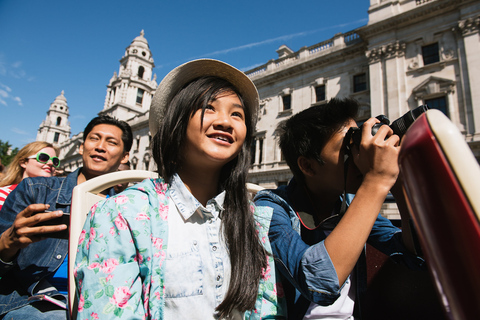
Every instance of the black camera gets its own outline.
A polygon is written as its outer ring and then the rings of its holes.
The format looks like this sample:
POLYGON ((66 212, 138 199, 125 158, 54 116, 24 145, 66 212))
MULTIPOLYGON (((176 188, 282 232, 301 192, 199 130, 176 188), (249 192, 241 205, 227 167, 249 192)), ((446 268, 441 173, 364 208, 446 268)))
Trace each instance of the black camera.
MULTIPOLYGON (((393 122, 390 126, 394 133, 401 138, 405 134, 407 130, 416 119, 422 114, 428 110, 428 108, 426 105, 422 105, 409 111, 399 118, 393 122)), ((350 142, 358 146, 360 145, 362 133, 362 126, 358 128, 351 127, 349 131, 346 136, 348 138, 347 142, 351 141, 350 142)), ((390 123, 389 119, 385 115, 381 115, 376 117, 381 122, 375 124, 372 128, 372 135, 375 135, 379 128, 383 125, 389 125, 390 123)))

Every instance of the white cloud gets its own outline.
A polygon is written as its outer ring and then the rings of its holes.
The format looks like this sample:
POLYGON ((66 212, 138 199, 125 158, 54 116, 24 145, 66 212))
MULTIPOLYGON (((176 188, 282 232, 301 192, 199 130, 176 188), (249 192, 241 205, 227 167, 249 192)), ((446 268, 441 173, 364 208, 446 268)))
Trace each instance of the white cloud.
POLYGON ((9 72, 10 75, 15 78, 18 79, 26 78, 27 75, 25 71, 21 69, 13 68, 15 69, 11 69, 9 72))
POLYGON ((12 97, 13 100, 17 102, 19 106, 23 106, 23 105, 22 101, 20 97, 12 97))
POLYGON ((201 57, 206 57, 226 54, 232 52, 248 49, 276 42, 284 41, 292 39, 323 31, 330 29, 337 29, 341 27, 344 27, 348 25, 361 23, 366 21, 366 19, 359 19, 361 20, 354 21, 347 23, 335 25, 319 29, 301 32, 293 34, 280 36, 275 38, 267 39, 257 42, 251 43, 244 45, 227 49, 216 51, 206 54, 202 55, 201 57))
POLYGON ((9 76, 18 79, 26 79, 27 81, 31 81, 34 79, 33 77, 28 75, 26 71, 22 68, 23 62, 21 61, 16 61, 12 63, 9 63, 5 57, 4 54, 0 53, 0 75, 5 76, 9 76))
POLYGON ((25 131, 18 128, 14 127, 11 131, 17 134, 24 135, 28 135, 29 133, 25 131))
POLYGON ((0 87, 4 88, 6 91, 10 92, 13 90, 11 88, 1 83, 0 82, 0 87))
POLYGON ((11 95, 12 89, 6 85, 0 83, 0 104, 7 106, 8 106, 7 100, 12 100, 18 104, 18 106, 23 106, 22 100, 20 97, 11 95))

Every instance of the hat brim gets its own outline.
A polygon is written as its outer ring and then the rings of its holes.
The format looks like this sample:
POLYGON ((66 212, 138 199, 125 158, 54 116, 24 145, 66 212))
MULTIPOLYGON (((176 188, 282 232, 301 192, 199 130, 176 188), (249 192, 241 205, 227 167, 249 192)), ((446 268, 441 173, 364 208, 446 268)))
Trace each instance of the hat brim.
POLYGON ((228 64, 221 61, 210 59, 199 59, 188 62, 177 67, 167 74, 157 88, 152 100, 149 116, 149 127, 152 135, 156 134, 163 120, 167 107, 173 98, 183 86, 195 79, 205 76, 215 76, 229 81, 239 92, 249 108, 254 123, 257 116, 257 112, 259 104, 259 98, 257 90, 255 86, 245 73, 228 64))

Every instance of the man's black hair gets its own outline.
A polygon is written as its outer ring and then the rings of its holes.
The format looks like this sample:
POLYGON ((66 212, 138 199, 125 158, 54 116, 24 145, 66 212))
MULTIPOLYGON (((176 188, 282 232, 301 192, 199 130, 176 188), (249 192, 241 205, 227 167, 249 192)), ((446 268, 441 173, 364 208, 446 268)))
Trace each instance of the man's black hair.
POLYGON ((111 117, 107 115, 103 115, 94 118, 88 123, 84 130, 83 136, 84 142, 88 135, 95 126, 102 124, 107 124, 116 126, 122 130, 122 139, 124 146, 124 152, 129 152, 132 146, 133 140, 133 136, 131 128, 129 124, 124 121, 111 117))
POLYGON ((279 123, 277 127, 277 131, 279 135, 279 142, 281 150, 287 163, 296 178, 304 181, 304 176, 298 165, 297 161, 300 156, 317 160, 320 164, 324 164, 324 160, 321 157, 321 153, 327 141, 351 119, 355 119, 357 115, 359 106, 356 100, 347 98, 343 99, 332 98, 327 104, 315 106, 306 109, 279 123))

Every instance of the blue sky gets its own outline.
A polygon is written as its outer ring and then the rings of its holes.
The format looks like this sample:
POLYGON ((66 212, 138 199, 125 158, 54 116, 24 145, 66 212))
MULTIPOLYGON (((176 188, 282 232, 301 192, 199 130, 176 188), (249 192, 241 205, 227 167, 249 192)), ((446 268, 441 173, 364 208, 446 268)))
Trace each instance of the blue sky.
POLYGON ((284 44, 296 51, 305 46, 309 46, 333 37, 335 33, 346 32, 367 24, 369 0, 340 0, 334 1, 316 0, 278 1, 246 0, 238 1, 222 0, 131 1, 121 0, 110 1, 96 0, 0 0, 0 140, 9 142, 15 147, 21 147, 27 143, 35 140, 39 125, 45 119, 47 110, 56 97, 64 90, 70 111, 70 122, 73 134, 81 132, 85 126, 103 107, 108 82, 114 71, 118 72, 119 62, 126 48, 143 28, 153 55, 158 82, 174 67, 189 60, 208 57, 225 61, 244 71, 278 58, 275 50, 284 44))

